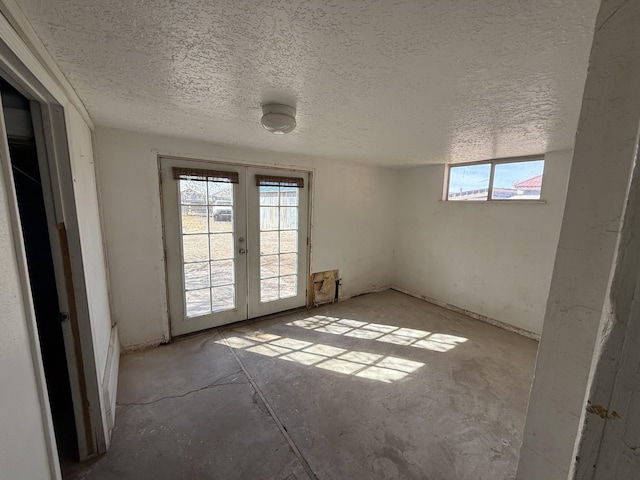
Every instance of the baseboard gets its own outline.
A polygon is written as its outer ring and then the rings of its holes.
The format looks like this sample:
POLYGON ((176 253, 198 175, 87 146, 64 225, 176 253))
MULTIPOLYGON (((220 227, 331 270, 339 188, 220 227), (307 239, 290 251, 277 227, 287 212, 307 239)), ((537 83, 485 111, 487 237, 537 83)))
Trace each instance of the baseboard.
POLYGON ((154 340, 137 344, 125 346, 121 350, 121 354, 126 354, 147 349, 151 348, 156 347, 162 344, 169 343, 169 340, 163 339, 157 339, 159 340, 154 340))
POLYGON ((115 421, 115 416, 117 389, 117 383, 119 370, 120 348, 117 325, 113 325, 111 332, 110 339, 105 369, 102 384, 103 404, 104 402, 107 432, 107 450, 110 443, 111 434, 115 421))
POLYGON ((451 311, 465 315, 469 317, 497 327, 520 335, 538 341, 540 340, 540 334, 535 333, 506 323, 484 315, 479 314, 445 302, 420 294, 398 286, 392 286, 391 289, 428 302, 451 311))
MULTIPOLYGON (((386 285, 379 287, 339 297, 337 302, 342 302, 357 297, 368 294, 377 293, 391 289, 425 301, 454 312, 462 314, 474 319, 520 335, 538 341, 541 335, 506 323, 490 317, 476 313, 448 303, 442 302, 438 300, 395 285, 386 285)), ((147 349, 156 347, 169 342, 165 339, 159 339, 151 341, 127 346, 121 348, 118 342, 118 354, 126 354, 147 349)), ((267 318, 259 317, 261 318, 248 320, 244 322, 239 322, 242 324, 254 323, 259 320, 263 320, 267 318)), ((281 312, 267 316, 269 318, 277 316, 288 312, 281 312)), ((314 309, 318 307, 303 307, 309 310, 314 309)), ((318 305, 320 307, 328 304, 318 305)))
MULTIPOLYGON (((391 285, 387 285, 375 288, 351 294, 344 296, 339 296, 338 301, 339 302, 345 301, 357 297, 373 293, 377 293, 388 290, 394 287, 391 285)), ((323 305, 318 305, 321 306, 323 305)))

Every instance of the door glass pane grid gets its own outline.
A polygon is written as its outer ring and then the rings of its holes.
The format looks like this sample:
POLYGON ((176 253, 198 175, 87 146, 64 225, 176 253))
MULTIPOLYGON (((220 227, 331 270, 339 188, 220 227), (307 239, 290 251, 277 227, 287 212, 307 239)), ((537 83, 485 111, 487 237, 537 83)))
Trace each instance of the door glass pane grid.
POLYGON ((179 180, 180 199, 184 294, 187 318, 233 309, 236 305, 235 292, 235 276, 233 210, 233 186, 228 183, 209 181, 179 180))
POLYGON ((296 296, 298 289, 298 229, 299 207, 299 189, 290 187, 262 186, 259 189, 260 219, 260 301, 263 303, 296 296))

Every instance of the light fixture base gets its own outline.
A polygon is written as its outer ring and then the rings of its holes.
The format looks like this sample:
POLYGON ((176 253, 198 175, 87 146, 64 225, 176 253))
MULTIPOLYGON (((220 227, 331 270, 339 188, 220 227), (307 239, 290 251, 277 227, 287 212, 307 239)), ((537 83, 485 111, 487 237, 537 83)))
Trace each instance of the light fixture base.
POLYGON ((296 126, 296 120, 295 118, 296 112, 295 108, 281 104, 266 104, 262 106, 263 114, 261 121, 263 127, 268 131, 275 134, 285 134, 294 130, 296 126))

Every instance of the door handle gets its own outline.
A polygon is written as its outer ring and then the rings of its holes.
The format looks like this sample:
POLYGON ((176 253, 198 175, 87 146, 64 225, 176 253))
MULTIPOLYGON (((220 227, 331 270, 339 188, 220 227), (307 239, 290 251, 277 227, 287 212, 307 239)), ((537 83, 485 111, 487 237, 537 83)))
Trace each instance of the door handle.
POLYGON ((241 248, 238 250, 239 254, 244 254, 246 253, 246 249, 242 248, 241 248))

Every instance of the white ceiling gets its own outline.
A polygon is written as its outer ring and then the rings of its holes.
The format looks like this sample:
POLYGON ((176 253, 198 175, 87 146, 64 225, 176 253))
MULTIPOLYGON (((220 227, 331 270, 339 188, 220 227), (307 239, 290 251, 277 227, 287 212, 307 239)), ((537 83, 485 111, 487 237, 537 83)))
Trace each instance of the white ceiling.
POLYGON ((530 154, 572 147, 575 134, 598 0, 267 0, 19 0, 22 9, 98 125, 274 151, 334 158, 360 163, 396 166, 465 161, 530 154), (260 127, 261 102, 293 103, 298 109, 298 129, 284 137, 270 134, 260 127))

